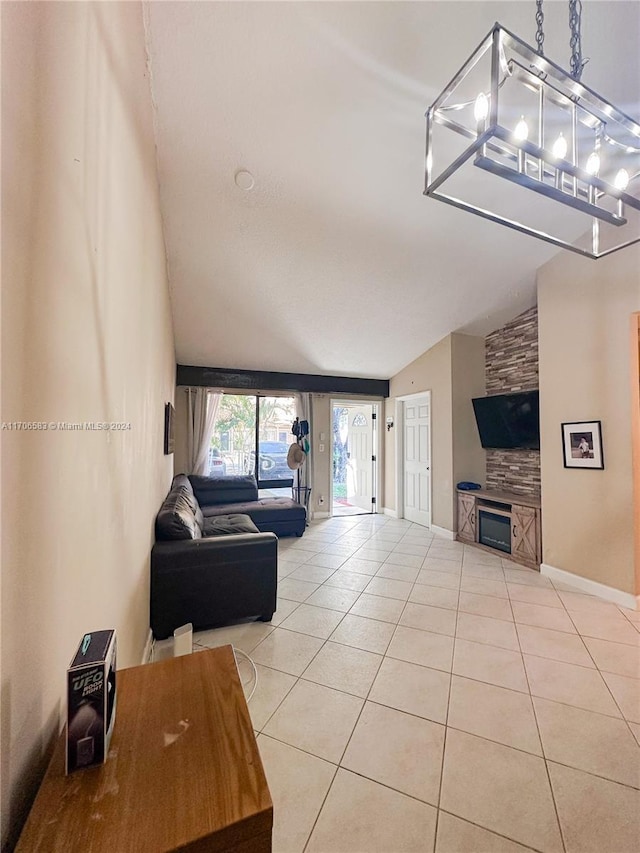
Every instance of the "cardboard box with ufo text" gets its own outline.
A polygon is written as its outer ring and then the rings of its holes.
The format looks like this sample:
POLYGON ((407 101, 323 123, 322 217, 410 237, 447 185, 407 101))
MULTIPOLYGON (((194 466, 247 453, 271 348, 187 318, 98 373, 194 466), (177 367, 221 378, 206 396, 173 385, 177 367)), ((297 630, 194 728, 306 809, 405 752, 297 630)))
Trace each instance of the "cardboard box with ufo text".
POLYGON ((115 719, 116 701, 116 636, 114 630, 101 630, 85 635, 82 640, 67 672, 67 731, 66 772, 70 773, 78 769, 102 764, 106 759, 115 719))

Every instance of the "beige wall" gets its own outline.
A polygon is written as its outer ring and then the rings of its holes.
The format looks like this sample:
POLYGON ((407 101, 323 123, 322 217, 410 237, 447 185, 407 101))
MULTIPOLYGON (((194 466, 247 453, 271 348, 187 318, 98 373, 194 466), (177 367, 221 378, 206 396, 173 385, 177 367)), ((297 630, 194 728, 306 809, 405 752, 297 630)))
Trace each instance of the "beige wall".
POLYGON ((88 631, 112 627, 118 631, 118 666, 140 664, 149 629, 149 559, 154 517, 171 479, 171 458, 163 455, 163 404, 174 397, 175 367, 141 7, 139 3, 2 3, 3 151, 2 217, 3 299, 2 334, 2 422, 126 422, 132 427, 122 431, 2 431, 2 725, 2 841, 11 847, 39 780, 44 757, 63 720, 65 671, 81 637, 88 631))
POLYGON ((329 512, 333 470, 331 455, 332 428, 331 397, 325 394, 312 394, 313 435, 311 436, 312 444, 312 459, 313 471, 311 501, 310 507, 312 512, 325 513, 329 512), (325 434, 324 453, 319 451, 321 433, 325 434), (321 505, 320 498, 325 498, 321 505))
POLYGON ((633 498, 631 438, 629 316, 640 307, 640 247, 634 246, 594 262, 564 251, 538 271, 539 342, 541 406, 541 449, 543 557, 544 563, 624 591, 637 592, 634 586, 633 498), (563 468, 561 422, 602 420, 605 470, 580 470, 563 468))
POLYGON ((182 473, 188 473, 187 438, 187 395, 185 386, 177 386, 175 392, 175 439, 173 461, 175 474, 182 473))
POLYGON ((635 593, 640 596, 640 312, 634 312, 631 319, 630 328, 630 360, 631 368, 630 372, 631 388, 630 398, 631 402, 633 480, 634 506, 634 550, 635 572, 635 593))
MULTIPOLYGON (((486 452, 482 449, 471 402, 472 398, 485 396, 485 338, 461 334, 453 334, 452 339, 452 368, 453 484, 463 481, 471 481, 486 485, 486 452)), ((457 496, 454 489, 452 499, 454 503, 454 518, 457 514, 457 496)))

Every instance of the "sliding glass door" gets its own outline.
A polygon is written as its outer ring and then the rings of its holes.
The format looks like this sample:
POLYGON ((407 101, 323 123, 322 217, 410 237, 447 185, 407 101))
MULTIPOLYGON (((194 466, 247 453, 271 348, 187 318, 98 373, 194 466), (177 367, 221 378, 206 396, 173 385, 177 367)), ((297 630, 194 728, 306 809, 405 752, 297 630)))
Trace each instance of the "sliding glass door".
POLYGON ((295 397, 231 394, 224 393, 221 401, 210 447, 210 476, 220 476, 253 473, 256 477, 259 489, 272 489, 290 488, 293 482, 293 473, 287 464, 287 454, 291 443, 296 441, 291 429, 296 416, 295 397))

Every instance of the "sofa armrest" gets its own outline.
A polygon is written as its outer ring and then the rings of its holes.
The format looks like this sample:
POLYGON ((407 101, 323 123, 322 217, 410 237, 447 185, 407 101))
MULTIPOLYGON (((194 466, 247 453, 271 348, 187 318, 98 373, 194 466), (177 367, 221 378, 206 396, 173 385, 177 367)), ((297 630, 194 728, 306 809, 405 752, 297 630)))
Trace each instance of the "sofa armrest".
POLYGON ((277 536, 272 533, 246 533, 214 536, 188 540, 161 541, 154 544, 151 555, 151 573, 165 570, 172 571, 222 563, 261 554, 272 554, 277 562, 277 536))
POLYGON ((191 621, 195 631, 226 624, 235 620, 258 616, 269 621, 276 607, 277 581, 277 536, 272 533, 249 533, 208 537, 201 539, 158 542, 152 548, 151 559, 150 620, 154 637, 162 640, 180 626, 191 621))

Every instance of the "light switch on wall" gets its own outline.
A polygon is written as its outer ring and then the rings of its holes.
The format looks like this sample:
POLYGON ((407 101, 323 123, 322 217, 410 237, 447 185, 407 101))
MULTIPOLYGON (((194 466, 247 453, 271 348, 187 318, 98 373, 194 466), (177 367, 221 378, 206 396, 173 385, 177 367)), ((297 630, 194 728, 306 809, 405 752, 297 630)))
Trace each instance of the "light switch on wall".
POLYGON ((320 443, 318 447, 319 451, 320 452, 324 452, 325 448, 325 445, 321 443, 320 443))

